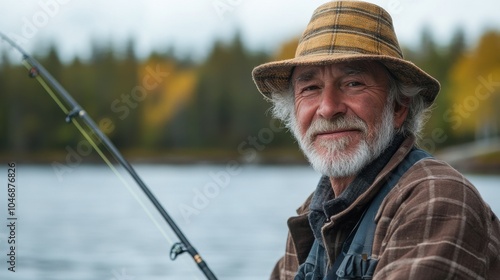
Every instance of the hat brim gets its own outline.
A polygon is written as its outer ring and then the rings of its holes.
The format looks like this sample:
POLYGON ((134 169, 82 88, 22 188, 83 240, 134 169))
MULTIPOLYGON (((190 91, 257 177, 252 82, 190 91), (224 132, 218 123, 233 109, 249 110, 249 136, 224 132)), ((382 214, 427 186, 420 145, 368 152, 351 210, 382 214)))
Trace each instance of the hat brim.
POLYGON ((410 61, 389 56, 377 55, 354 54, 342 54, 314 55, 304 56, 286 60, 266 63, 254 68, 252 72, 253 79, 258 89, 267 99, 271 99, 271 94, 274 93, 284 92, 289 89, 290 84, 290 80, 294 67, 298 66, 317 65, 326 65, 343 62, 358 61, 378 61, 382 63, 397 80, 406 85, 412 85, 422 88, 421 94, 429 107, 435 99, 440 89, 440 85, 438 81, 410 61))

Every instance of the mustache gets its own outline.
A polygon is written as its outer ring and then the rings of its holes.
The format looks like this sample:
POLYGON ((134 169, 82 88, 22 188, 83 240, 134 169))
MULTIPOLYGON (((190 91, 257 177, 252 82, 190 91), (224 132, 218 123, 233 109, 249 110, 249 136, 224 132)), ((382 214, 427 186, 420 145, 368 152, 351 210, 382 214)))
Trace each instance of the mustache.
POLYGON ((315 136, 322 133, 326 133, 334 131, 343 130, 359 130, 366 134, 368 131, 368 127, 366 123, 358 117, 352 116, 347 116, 343 115, 331 120, 320 118, 313 121, 307 131, 305 137, 307 139, 313 140, 315 136))

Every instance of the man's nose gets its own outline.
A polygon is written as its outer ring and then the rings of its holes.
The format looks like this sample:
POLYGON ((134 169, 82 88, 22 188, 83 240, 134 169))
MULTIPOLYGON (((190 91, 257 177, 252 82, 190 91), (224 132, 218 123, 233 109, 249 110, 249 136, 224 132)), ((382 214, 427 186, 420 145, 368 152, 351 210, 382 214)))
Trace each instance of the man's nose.
POLYGON ((320 101, 320 103, 317 110, 317 114, 321 117, 325 119, 331 119, 335 117, 340 114, 345 114, 347 110, 347 107, 344 101, 345 98, 340 91, 341 90, 332 86, 326 86, 323 90, 320 101))

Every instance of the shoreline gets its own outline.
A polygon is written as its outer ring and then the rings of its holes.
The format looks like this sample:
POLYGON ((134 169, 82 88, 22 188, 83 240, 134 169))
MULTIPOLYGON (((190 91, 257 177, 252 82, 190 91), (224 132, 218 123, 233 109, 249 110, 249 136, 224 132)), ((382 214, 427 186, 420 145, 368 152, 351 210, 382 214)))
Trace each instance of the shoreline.
MULTIPOLYGON (((186 152, 182 151, 168 152, 159 152, 154 155, 150 152, 129 151, 123 153, 124 157, 132 164, 173 165, 195 165, 199 164, 222 165, 230 163, 236 163, 244 165, 267 165, 274 166, 278 165, 287 166, 306 166, 309 164, 302 154, 292 151, 279 151, 260 152, 252 157, 247 157, 230 153, 226 151, 210 151, 198 152, 194 151, 186 152)), ((57 163, 62 164, 105 164, 103 160, 96 154, 84 156, 79 156, 75 154, 63 153, 44 152, 42 153, 30 153, 0 154, 0 162, 15 162, 20 164, 37 165, 45 165, 57 163)), ((483 160, 482 157, 450 163, 450 165, 462 173, 467 174, 490 175, 500 175, 500 160, 483 160)))

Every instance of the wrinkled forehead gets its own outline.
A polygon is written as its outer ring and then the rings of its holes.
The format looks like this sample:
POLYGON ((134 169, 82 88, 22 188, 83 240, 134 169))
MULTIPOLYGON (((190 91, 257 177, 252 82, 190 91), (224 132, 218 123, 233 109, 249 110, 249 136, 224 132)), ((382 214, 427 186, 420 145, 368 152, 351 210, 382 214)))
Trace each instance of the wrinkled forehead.
POLYGON ((377 61, 350 61, 348 62, 339 62, 331 64, 323 65, 314 65, 296 66, 292 71, 291 80, 291 84, 294 85, 298 81, 306 81, 312 79, 320 74, 325 71, 330 71, 337 74, 342 75, 368 74, 374 76, 379 76, 382 74, 387 77, 389 73, 386 67, 381 63, 377 61))

